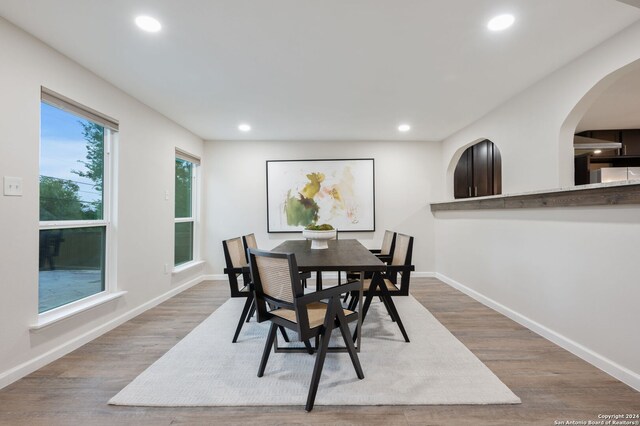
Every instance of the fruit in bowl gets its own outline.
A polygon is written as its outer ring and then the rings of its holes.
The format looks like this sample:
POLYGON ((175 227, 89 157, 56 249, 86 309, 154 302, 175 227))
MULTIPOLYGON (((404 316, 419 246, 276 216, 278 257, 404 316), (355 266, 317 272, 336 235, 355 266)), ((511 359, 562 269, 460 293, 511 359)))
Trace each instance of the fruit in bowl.
POLYGON ((336 235, 336 231, 331 225, 327 224, 316 225, 310 225, 305 228, 302 233, 305 238, 311 240, 311 249, 328 249, 328 240, 335 239, 336 235))

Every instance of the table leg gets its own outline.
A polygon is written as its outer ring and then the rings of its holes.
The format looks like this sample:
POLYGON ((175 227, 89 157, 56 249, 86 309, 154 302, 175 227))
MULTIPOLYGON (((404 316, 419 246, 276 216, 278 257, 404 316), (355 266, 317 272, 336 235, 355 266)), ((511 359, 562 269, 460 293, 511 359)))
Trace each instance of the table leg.
POLYGON ((360 275, 360 281, 358 309, 357 332, 356 352, 360 352, 361 340, 362 317, 363 301, 363 289, 365 272, 361 270, 360 275))

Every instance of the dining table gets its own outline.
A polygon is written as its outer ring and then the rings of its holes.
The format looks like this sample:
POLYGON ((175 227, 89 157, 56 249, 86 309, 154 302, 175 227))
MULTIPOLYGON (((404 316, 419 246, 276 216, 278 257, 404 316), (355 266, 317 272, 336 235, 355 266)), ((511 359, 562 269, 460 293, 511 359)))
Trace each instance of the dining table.
MULTIPOLYGON (((294 253, 299 272, 318 272, 319 282, 321 287, 321 272, 325 271, 348 272, 360 272, 360 292, 356 330, 357 339, 355 346, 359 352, 361 345, 362 310, 363 298, 363 285, 365 273, 377 273, 385 271, 386 265, 381 261, 356 239, 337 239, 328 241, 328 249, 311 249, 311 240, 287 240, 275 247, 272 251, 282 253, 294 253)), ((345 347, 330 347, 330 351, 345 351, 345 347)), ((276 351, 299 348, 278 348, 276 341, 276 351)))

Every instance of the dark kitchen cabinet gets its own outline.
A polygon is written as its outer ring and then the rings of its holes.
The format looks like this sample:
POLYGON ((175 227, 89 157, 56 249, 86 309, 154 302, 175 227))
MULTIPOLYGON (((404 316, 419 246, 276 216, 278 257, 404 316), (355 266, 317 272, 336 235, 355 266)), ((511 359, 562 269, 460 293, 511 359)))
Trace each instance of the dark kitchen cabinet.
POLYGON ((619 155, 625 156, 626 155, 635 156, 640 155, 640 129, 618 129, 614 130, 589 130, 578 133, 575 135, 613 142, 620 142, 622 145, 619 155))
POLYGON ((623 130, 621 133, 621 138, 623 155, 637 156, 640 155, 640 129, 632 129, 628 130, 623 130))
POLYGON ((501 157, 498 149, 490 140, 484 140, 466 149, 459 161, 454 172, 454 198, 466 198, 480 196, 495 195, 501 193, 501 157))
POLYGON ((454 172, 454 198, 467 198, 472 196, 473 169, 472 152, 472 148, 468 148, 463 154, 458 163, 454 172))
POLYGON ((606 150, 601 153, 590 152, 577 155, 574 158, 574 181, 575 185, 582 185, 591 183, 591 172, 603 167, 609 168, 614 167, 640 167, 640 129, 614 129, 612 130, 589 130, 578 133, 576 135, 603 141, 621 143, 621 149, 616 149, 606 150))

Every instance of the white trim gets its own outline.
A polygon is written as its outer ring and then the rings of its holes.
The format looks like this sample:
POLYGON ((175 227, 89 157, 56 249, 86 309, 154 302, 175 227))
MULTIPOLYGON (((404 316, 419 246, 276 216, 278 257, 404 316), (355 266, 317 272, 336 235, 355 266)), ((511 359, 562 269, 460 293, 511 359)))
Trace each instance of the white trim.
MULTIPOLYGON (((194 217, 186 217, 182 218, 175 218, 175 223, 189 223, 191 222, 195 224, 195 220, 194 217)), ((195 227, 194 228, 195 230, 195 227)))
POLYGON ((106 222, 105 234, 104 261, 104 283, 105 289, 108 294, 115 294, 117 289, 115 283, 115 269, 112 268, 112 262, 115 257, 115 251, 116 247, 112 240, 112 217, 111 215, 113 211, 111 205, 112 201, 113 189, 112 176, 113 158, 111 154, 112 135, 118 131, 107 127, 104 129, 103 152, 103 182, 102 186, 103 194, 103 218, 106 222))
MULTIPOLYGON (((213 281, 227 281, 229 277, 225 274, 209 274, 203 276, 204 280, 213 281)), ((434 278, 437 274, 434 272, 412 272, 411 275, 412 278, 434 278)), ((337 279, 337 272, 329 272, 325 271, 323 277, 329 279, 337 279)))
POLYGON ((640 391, 640 374, 636 373, 596 352, 543 325, 472 289, 440 273, 436 273, 436 278, 471 297, 486 306, 504 315, 555 344, 577 356, 608 374, 628 385, 636 390, 640 391))
POLYGON ((228 276, 225 274, 208 274, 203 276, 203 279, 207 281, 228 281, 228 276))
POLYGON ((434 272, 412 272, 411 274, 411 278, 432 278, 436 277, 436 273, 434 272))
POLYGON ((7 371, 0 373, 0 390, 14 382, 80 347, 142 313, 156 306, 174 296, 204 281, 204 276, 199 276, 125 313, 75 338, 60 345, 41 355, 27 361, 7 371))
POLYGON ((29 327, 31 331, 37 331, 63 320, 67 319, 88 310, 124 296, 128 292, 124 291, 120 291, 114 293, 102 292, 84 299, 79 300, 78 303, 73 302, 47 312, 38 315, 38 319, 37 322, 29 327))
POLYGON ((201 161, 200 157, 197 156, 177 147, 175 149, 175 154, 176 158, 178 158, 184 161, 186 161, 198 166, 200 165, 201 161))
POLYGON ((204 264, 207 263, 203 260, 199 260, 197 261, 191 261, 177 266, 173 268, 172 273, 172 275, 175 275, 191 269, 204 264))
POLYGON ((119 126, 119 122, 115 119, 75 101, 48 88, 41 86, 41 101, 72 114, 88 120, 107 128, 118 131, 119 126))
POLYGON ((193 197, 192 204, 193 232, 194 232, 193 241, 193 261, 201 259, 201 251, 200 246, 201 239, 200 235, 201 231, 201 218, 202 216, 200 210, 202 192, 200 191, 202 175, 199 162, 194 165, 193 171, 192 190, 193 197))
POLYGON ((103 170, 103 216, 107 222, 106 230, 105 253, 105 288, 108 293, 114 293, 118 290, 115 277, 117 276, 117 234, 116 230, 118 225, 116 215, 117 175, 116 171, 117 163, 117 157, 116 152, 119 139, 119 131, 107 128, 106 127, 105 132, 104 148, 105 150, 103 170))
MULTIPOLYGON (((105 227, 109 224, 107 220, 80 220, 76 221, 71 220, 67 221, 43 221, 39 222, 40 230, 55 229, 73 229, 77 228, 100 227, 105 227)), ((103 204, 103 214, 106 218, 105 210, 104 201, 103 204)))
MULTIPOLYGON (((176 218, 174 214, 174 226, 178 223, 192 223, 192 259, 185 264, 181 265, 174 265, 173 274, 177 273, 182 271, 181 266, 201 261, 200 250, 200 199, 201 195, 200 190, 200 160, 195 161, 196 156, 192 158, 183 151, 176 148, 176 152, 174 160, 179 159, 188 162, 192 164, 191 189, 191 216, 176 218)), ((174 206, 175 208, 176 197, 175 176, 175 168, 174 170, 174 206)), ((174 260, 175 258, 175 229, 174 227, 173 242, 174 260)))

